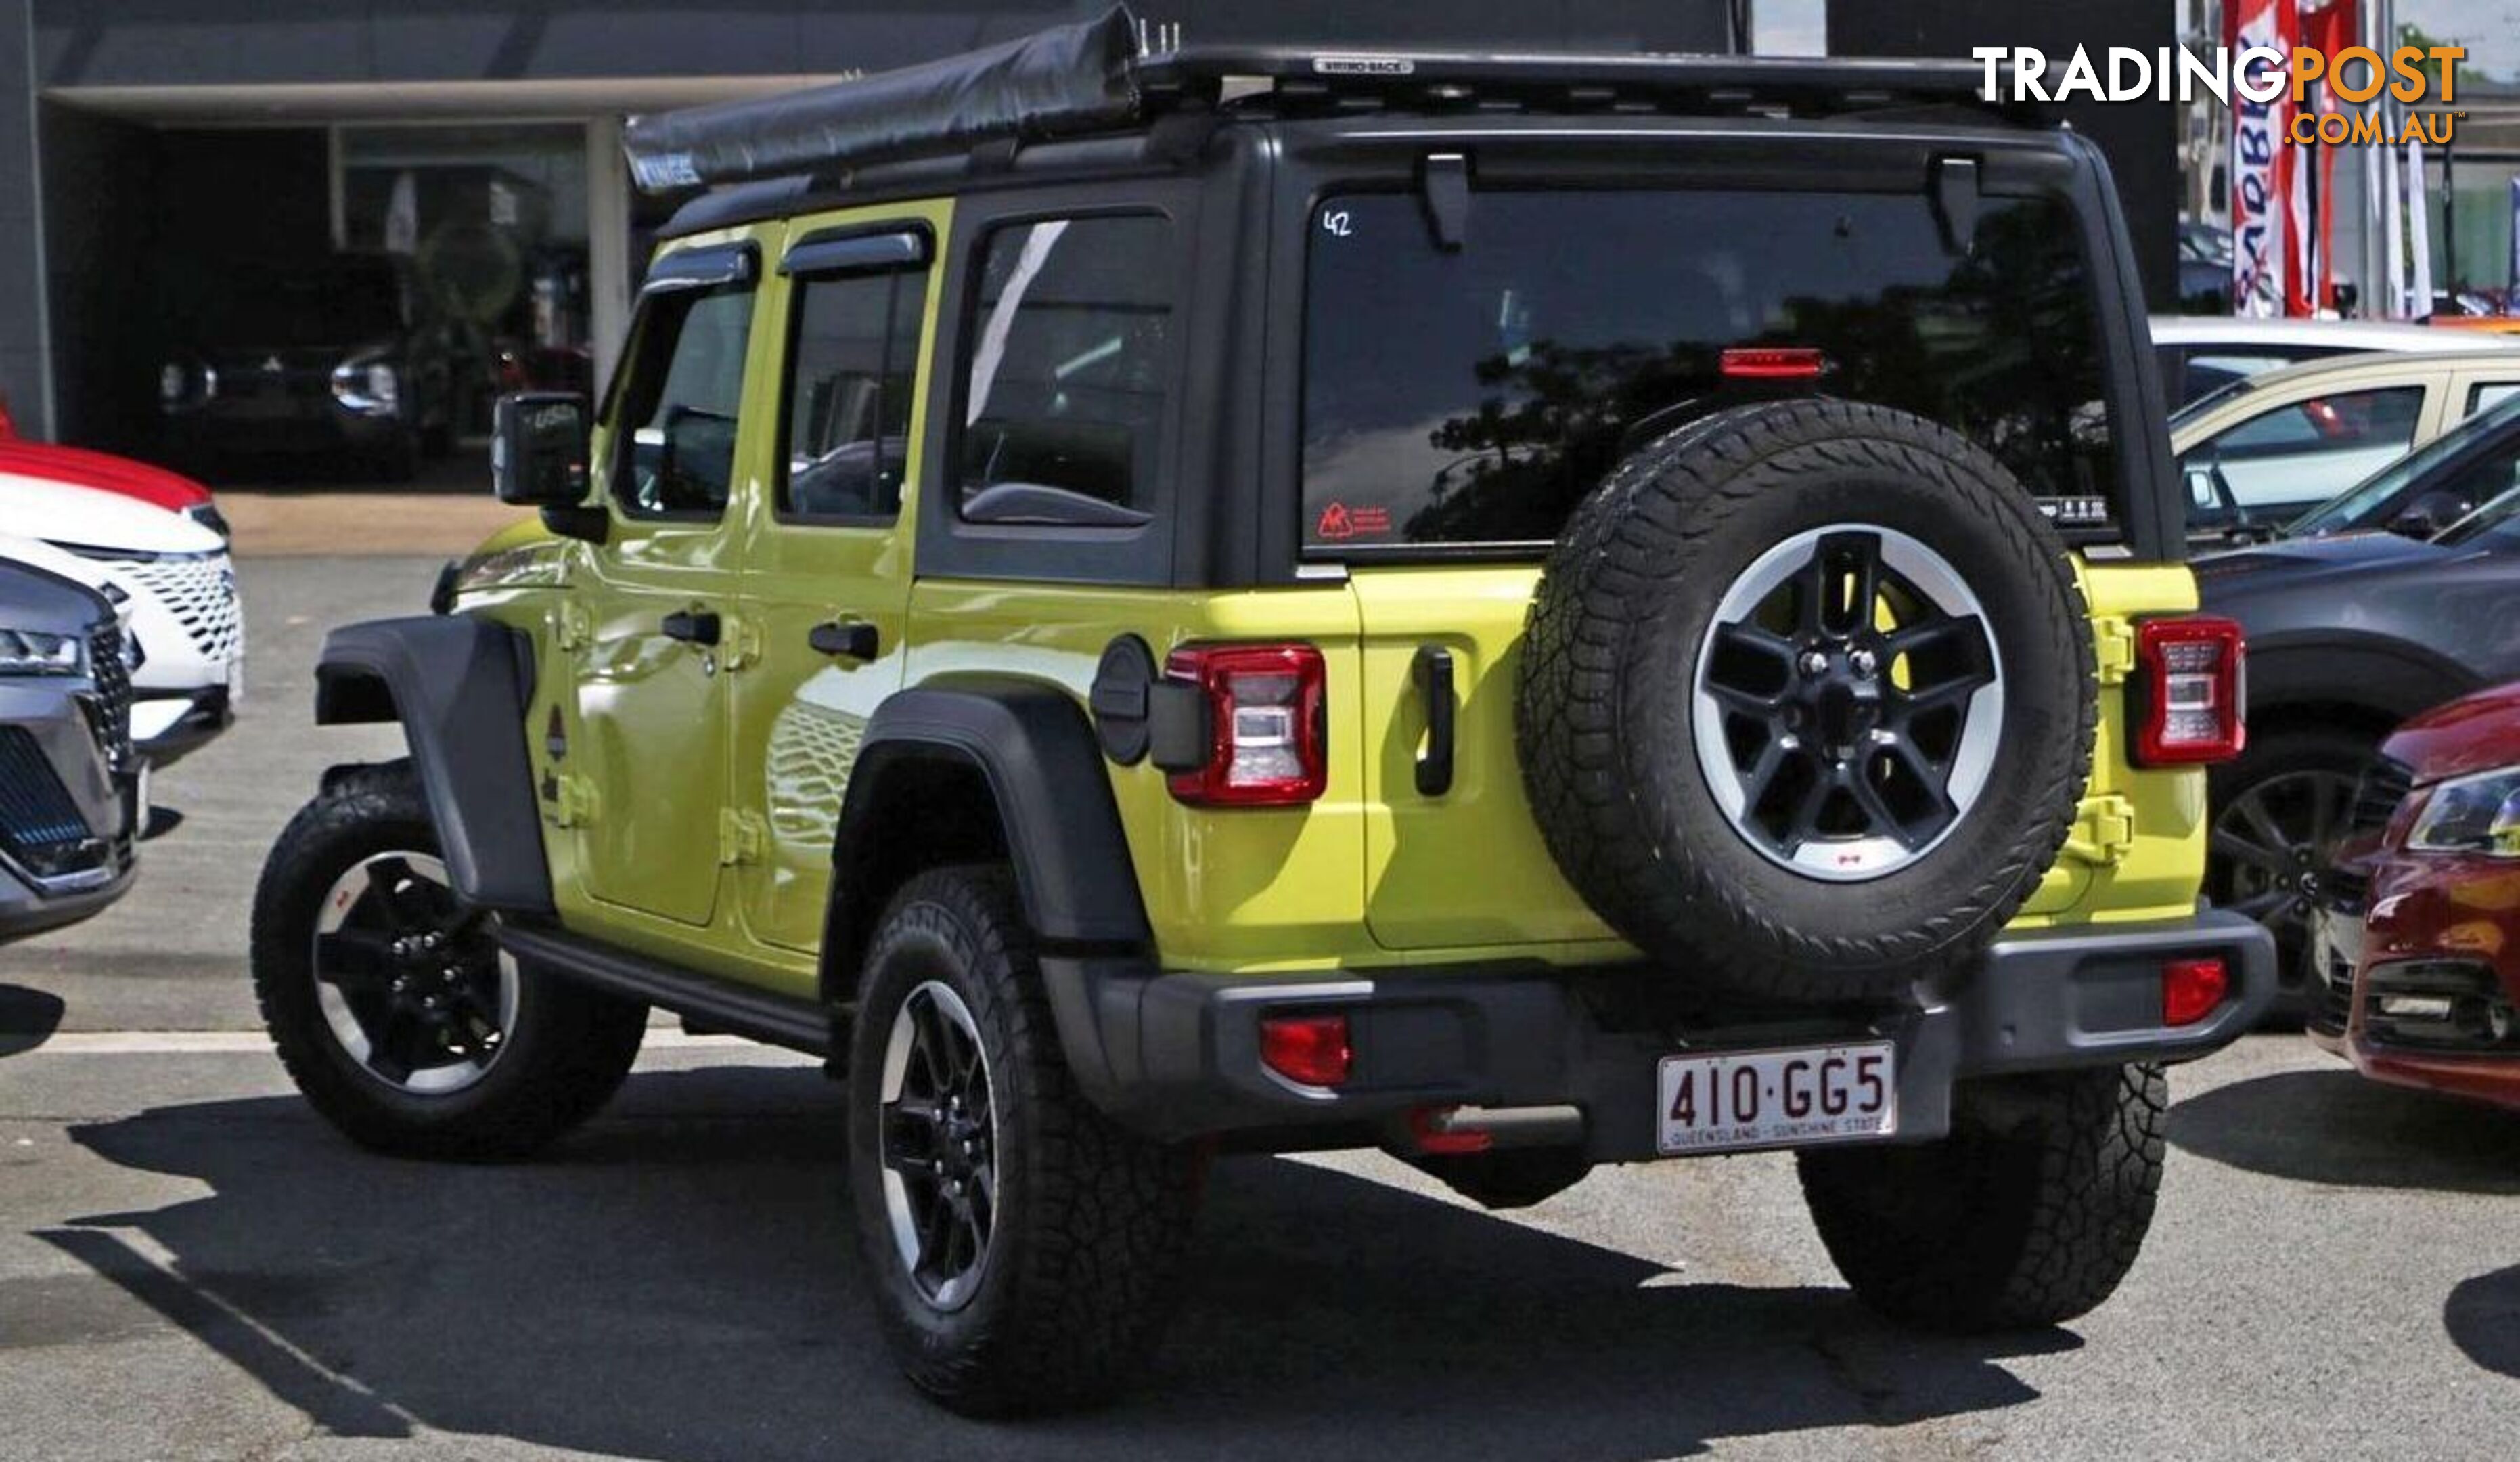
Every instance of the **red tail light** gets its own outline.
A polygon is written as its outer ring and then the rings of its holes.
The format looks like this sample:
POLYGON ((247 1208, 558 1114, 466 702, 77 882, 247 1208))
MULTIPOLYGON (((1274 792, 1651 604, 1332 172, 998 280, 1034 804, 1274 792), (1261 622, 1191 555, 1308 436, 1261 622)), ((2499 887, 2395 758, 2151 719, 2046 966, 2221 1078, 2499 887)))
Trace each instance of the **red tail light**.
POLYGON ((2163 1020, 2167 1026, 2180 1027, 2197 1024, 2221 1006, 2228 990, 2228 969, 2220 957, 2169 961, 2162 966, 2163 1020))
POLYGON ((1308 803, 1322 797, 1328 778, 1325 716, 1326 668, 1321 652, 1309 644, 1193 646, 1174 652, 1167 660, 1166 676, 1194 685, 1206 699, 1208 757, 1202 766, 1171 775, 1168 786, 1177 800, 1195 806, 1276 806, 1308 803))
POLYGON ((2133 760, 2148 766, 2220 762, 2238 756, 2244 746, 2245 650, 2241 627, 2228 619, 2195 617, 2143 621, 2138 630, 2138 670, 2132 689, 2137 729, 2133 760))
POLYGON ((1260 1023, 1260 1059, 1266 1068, 1298 1084, 1325 1087, 1336 1086, 1349 1079, 1353 1058, 1347 1018, 1342 1014, 1264 1018, 1260 1023))
POLYGON ((1722 350, 1719 360, 1720 375, 1730 380, 1794 380, 1819 378, 1823 372, 1827 363, 1823 351, 1813 347, 1769 346, 1765 347, 1732 347, 1722 350))

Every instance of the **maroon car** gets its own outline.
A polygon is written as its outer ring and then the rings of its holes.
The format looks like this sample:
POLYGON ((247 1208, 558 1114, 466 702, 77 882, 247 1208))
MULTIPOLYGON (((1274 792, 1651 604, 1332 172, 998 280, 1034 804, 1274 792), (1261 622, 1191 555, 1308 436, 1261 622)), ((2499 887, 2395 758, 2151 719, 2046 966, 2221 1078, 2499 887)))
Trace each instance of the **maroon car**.
POLYGON ((2310 1036, 2374 1079, 2520 1107, 2520 683, 2458 699, 2415 717, 2390 736, 2357 792, 2353 829, 2331 862, 2317 937, 2322 987, 2311 1010, 2310 1036))

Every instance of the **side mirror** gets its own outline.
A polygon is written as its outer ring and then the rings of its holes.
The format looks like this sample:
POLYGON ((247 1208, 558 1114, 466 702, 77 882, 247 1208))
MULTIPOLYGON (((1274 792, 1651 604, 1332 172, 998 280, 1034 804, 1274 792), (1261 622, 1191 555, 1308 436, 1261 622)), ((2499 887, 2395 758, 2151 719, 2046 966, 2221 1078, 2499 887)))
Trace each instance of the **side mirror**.
POLYGON ((608 540, 609 518, 603 508, 583 505, 590 485, 591 431, 590 408, 586 397, 572 392, 517 392, 501 396, 496 404, 492 447, 492 473, 495 495, 503 502, 540 507, 544 525, 557 534, 596 543, 608 540))
POLYGON ((2386 525, 2391 532, 2415 539, 2428 539, 2468 512, 2471 505, 2452 493, 2434 492, 2417 497, 2386 525))
POLYGON ((583 502, 589 487, 590 429, 588 403, 580 395, 559 392, 519 392, 502 396, 497 402, 491 459, 495 495, 503 502, 521 505, 573 507, 583 502))

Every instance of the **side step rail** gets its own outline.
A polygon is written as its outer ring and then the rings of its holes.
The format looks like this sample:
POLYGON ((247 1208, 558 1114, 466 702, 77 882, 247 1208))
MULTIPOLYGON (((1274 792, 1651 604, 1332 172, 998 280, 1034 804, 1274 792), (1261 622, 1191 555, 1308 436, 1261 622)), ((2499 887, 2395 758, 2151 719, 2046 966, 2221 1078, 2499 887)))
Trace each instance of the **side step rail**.
POLYGON ((553 930, 508 922, 499 931, 500 943, 516 957, 570 979, 672 1012, 694 1024, 821 1057, 832 1056, 832 1013, 818 1003, 743 986, 553 930))

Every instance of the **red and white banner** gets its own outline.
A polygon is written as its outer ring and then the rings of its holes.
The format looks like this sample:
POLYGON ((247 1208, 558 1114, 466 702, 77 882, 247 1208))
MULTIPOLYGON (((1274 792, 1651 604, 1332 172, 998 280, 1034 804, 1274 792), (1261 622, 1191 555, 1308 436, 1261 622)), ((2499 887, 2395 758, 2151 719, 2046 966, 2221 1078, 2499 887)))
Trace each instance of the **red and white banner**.
MULTIPOLYGON (((2298 270, 2288 268, 2295 245, 2306 229, 2293 223, 2295 148, 2284 143, 2293 115, 2288 85, 2268 103, 2251 100, 2235 84, 2230 95, 2234 128, 2230 183, 2234 313, 2243 316, 2274 316, 2286 313, 2298 270)), ((2270 49, 2288 59, 2300 29, 2296 0, 2226 0, 2226 42, 2235 59, 2251 48, 2270 49)), ((2254 58, 2248 73, 2254 82, 2278 63, 2263 56, 2254 58)))

